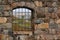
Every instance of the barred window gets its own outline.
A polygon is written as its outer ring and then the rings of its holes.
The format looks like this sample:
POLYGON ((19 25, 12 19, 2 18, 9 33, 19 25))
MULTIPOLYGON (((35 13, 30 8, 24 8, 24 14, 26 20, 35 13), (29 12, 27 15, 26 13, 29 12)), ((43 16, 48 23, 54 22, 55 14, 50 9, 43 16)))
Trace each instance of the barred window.
POLYGON ((18 9, 14 9, 13 12, 13 29, 16 30, 31 30, 31 15, 32 11, 30 9, 26 8, 16 8, 18 9))

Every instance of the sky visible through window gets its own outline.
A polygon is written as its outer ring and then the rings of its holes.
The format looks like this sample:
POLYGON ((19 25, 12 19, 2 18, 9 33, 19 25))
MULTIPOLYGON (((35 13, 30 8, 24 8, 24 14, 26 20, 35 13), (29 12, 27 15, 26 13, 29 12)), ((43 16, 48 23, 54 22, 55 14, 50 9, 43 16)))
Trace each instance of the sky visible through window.
POLYGON ((13 10, 13 15, 16 17, 21 18, 22 16, 26 17, 24 18, 27 19, 31 17, 31 10, 24 8, 18 8, 13 10))

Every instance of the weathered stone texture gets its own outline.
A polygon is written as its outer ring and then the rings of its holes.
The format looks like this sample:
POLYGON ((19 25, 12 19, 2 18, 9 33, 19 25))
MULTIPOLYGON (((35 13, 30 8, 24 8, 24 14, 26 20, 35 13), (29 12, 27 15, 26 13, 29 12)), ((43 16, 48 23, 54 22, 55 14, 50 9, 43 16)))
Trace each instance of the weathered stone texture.
POLYGON ((7 18, 5 17, 0 17, 0 23, 6 23, 7 22, 7 18))
MULTIPOLYGON (((59 38, 57 37, 58 35, 54 35, 54 36, 50 34, 59 34, 60 35, 60 31, 57 31, 58 28, 60 30, 59 28, 60 28, 60 20, 59 20, 60 19, 60 2, 58 0, 33 0, 33 2, 32 1, 26 1, 26 0, 23 1, 23 0, 20 1, 20 0, 8 0, 7 2, 6 0, 3 1, 1 0, 2 1, 2 3, 0 3, 1 5, 0 5, 0 23, 2 23, 2 24, 0 24, 0 27, 4 27, 4 28, 12 28, 13 29, 13 31, 15 30, 15 31, 18 31, 22 29, 24 30, 24 28, 19 28, 19 27, 17 27, 18 25, 16 26, 16 23, 15 25, 14 28, 13 28, 13 25, 12 25, 12 19, 13 17, 12 16, 13 15, 13 11, 12 10, 17 7, 26 7, 32 9, 32 10, 35 10, 33 11, 33 16, 34 16, 33 21, 34 21, 34 19, 43 18, 44 23, 38 24, 38 25, 37 24, 34 24, 34 28, 35 30, 34 30, 34 33, 36 31, 38 35, 39 34, 39 37, 42 36, 42 38, 47 38, 49 40, 53 39, 53 38, 59 38), (54 28, 51 25, 48 24, 51 23, 52 25, 53 21, 54 21, 56 24, 53 25, 54 26, 54 28), (58 24, 56 27, 55 25, 58 24), (57 28, 57 29, 54 29, 54 28, 57 28), (51 21, 50 19, 52 19, 51 21), (58 32, 56 33, 56 31, 58 32), (6 4, 6 3, 8 3, 6 4), (41 28, 39 29, 39 28, 41 28), (42 28, 44 28, 42 29, 42 28), (20 29, 18 30, 18 29, 20 29), (38 29, 36 30, 36 29, 38 29), (39 30, 37 31, 37 30, 39 30), (46 30, 48 30, 46 31, 46 30), (43 34, 41 35, 41 34, 43 34), (46 37, 45 37, 46 36, 46 37)), ((32 31, 29 32, 27 31, 26 33, 25 31, 22 32, 20 32, 21 34, 29 34, 32 33, 32 31)), ((15 34, 19 34, 19 32, 14 32, 15 34)), ((33 23, 33 22, 32 22, 33 23)), ((31 38, 30 39, 31 39, 31 38)))

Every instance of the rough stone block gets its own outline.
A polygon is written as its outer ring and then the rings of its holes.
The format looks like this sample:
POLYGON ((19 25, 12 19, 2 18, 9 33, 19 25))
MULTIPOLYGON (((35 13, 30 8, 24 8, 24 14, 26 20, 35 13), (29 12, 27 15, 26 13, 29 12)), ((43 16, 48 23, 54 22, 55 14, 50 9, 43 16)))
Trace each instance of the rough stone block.
POLYGON ((43 28, 41 29, 45 28, 49 28, 49 24, 47 23, 40 23, 42 24, 38 24, 38 28, 43 28))
POLYGON ((12 23, 6 23, 2 24, 4 27, 8 28, 12 28, 12 23))
POLYGON ((5 17, 0 17, 0 23, 6 23, 7 22, 7 18, 5 17))
POLYGON ((54 7, 54 12, 56 13, 58 9, 57 7, 54 7))
POLYGON ((7 4, 7 1, 5 0, 0 0, 0 4, 7 4))
POLYGON ((37 7, 36 11, 39 13, 40 11, 40 13, 44 13, 45 12, 45 8, 43 7, 37 7))
POLYGON ((53 2, 52 5, 53 7, 57 7, 57 2, 53 2))
POLYGON ((12 0, 8 0, 9 3, 12 3, 14 1, 12 0))
POLYGON ((56 30, 54 29, 49 29, 49 33, 52 34, 56 34, 56 30))
POLYGON ((27 6, 30 8, 35 9, 35 3, 34 5, 31 1, 30 4, 27 6))
POLYGON ((52 2, 48 2, 46 3, 47 7, 52 7, 52 2))
POLYGON ((10 12, 8 11, 4 11, 4 16, 10 16, 10 12))
POLYGON ((0 5, 0 11, 3 11, 4 9, 4 5, 0 5))
POLYGON ((59 19, 55 22, 58 24, 60 24, 60 19, 59 19))
POLYGON ((30 2, 26 2, 26 5, 27 7, 31 7, 32 4, 30 2))
POLYGON ((12 18, 11 17, 7 17, 7 23, 12 23, 12 18))
POLYGON ((25 3, 26 2, 15 2, 17 3, 13 3, 12 2, 11 7, 14 8, 18 6, 26 6, 25 3))
POLYGON ((45 7, 45 11, 47 14, 48 10, 48 7, 45 7))
POLYGON ((4 10, 10 10, 11 9, 10 5, 4 5, 4 10))
POLYGON ((0 13, 0 17, 4 16, 4 15, 1 11, 0 13))
POLYGON ((34 1, 35 5, 38 6, 42 7, 43 6, 42 1, 38 2, 40 1, 34 1))
MULTIPOLYGON (((19 3, 22 5, 19 6, 25 6, 25 2, 23 1, 19 3)), ((26 3, 27 3, 27 2, 26 1, 26 3)))

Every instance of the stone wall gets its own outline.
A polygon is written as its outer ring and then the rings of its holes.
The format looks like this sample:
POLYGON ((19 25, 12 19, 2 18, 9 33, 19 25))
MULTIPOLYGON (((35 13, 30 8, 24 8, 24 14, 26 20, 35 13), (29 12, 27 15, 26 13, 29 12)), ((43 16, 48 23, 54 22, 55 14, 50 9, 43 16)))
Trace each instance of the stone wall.
MULTIPOLYGON (((25 2, 24 0, 5 0, 3 1, 3 0, 0 0, 0 18, 2 18, 2 19, 0 19, 0 20, 2 20, 0 23, 0 26, 1 26, 0 28, 2 28, 3 27, 4 29, 7 29, 7 28, 12 28, 12 13, 13 13, 12 10, 17 7, 26 7, 29 8, 33 10, 33 13, 32 13, 34 17, 32 23, 35 19, 40 19, 41 18, 44 21, 44 23, 48 23, 49 24, 53 20, 54 22, 58 24, 58 26, 60 26, 60 21, 59 22, 57 22, 60 19, 60 1, 59 0, 50 0, 50 1, 49 0, 40 0, 40 1, 39 0, 32 0, 32 1, 31 0, 26 0, 25 2), (4 19, 3 18, 6 18, 7 19, 7 21, 4 19), (3 20, 2 19, 3 19, 3 20), (52 20, 51 19, 52 19, 52 20)), ((50 33, 51 29, 49 27, 47 31, 49 31, 50 33)), ((45 31, 42 32, 44 34, 45 33, 47 34, 45 31)), ((57 31, 57 34, 59 34, 60 33, 60 31, 59 32, 57 31)), ((37 26, 35 26, 36 24, 34 26, 36 28, 37 26)), ((52 30, 54 30, 53 28, 52 30)), ((44 35, 47 36, 47 35, 44 35)), ((51 36, 49 35, 49 36, 51 36)), ((53 23, 53 22, 52 22, 53 23)), ((38 27, 39 28, 39 27, 38 27)), ((37 30, 36 30, 37 31, 37 30)), ((40 31, 41 31, 41 30, 40 31)), ((39 31, 38 31, 39 32, 39 31)), ((38 33, 37 34, 38 34, 38 33)), ((52 33, 53 34, 53 33, 52 33)), ((39 34, 40 35, 40 34, 39 34)), ((48 37, 47 37, 48 38, 48 37)))

